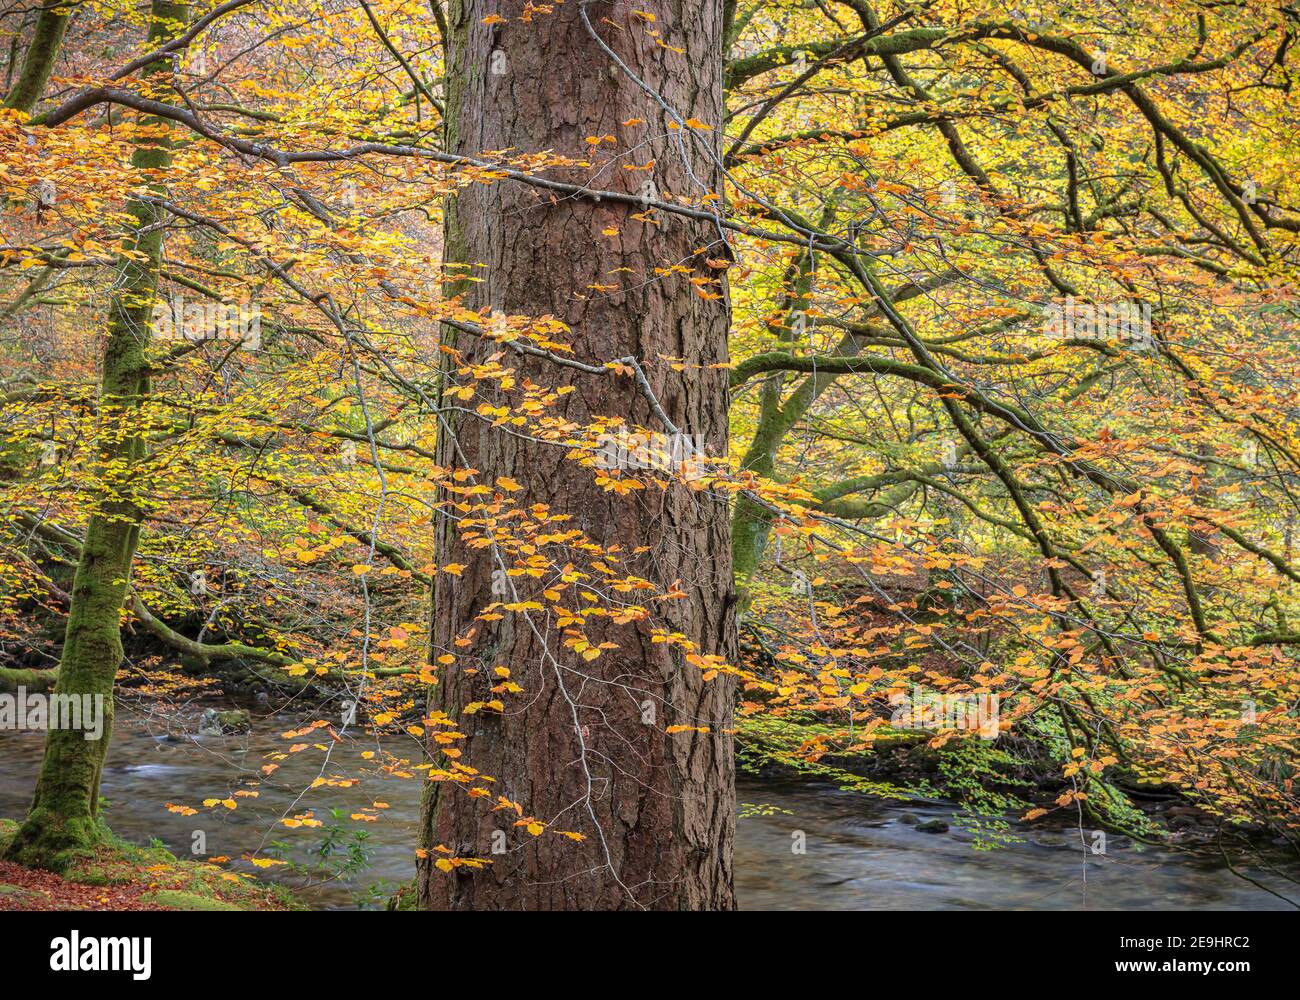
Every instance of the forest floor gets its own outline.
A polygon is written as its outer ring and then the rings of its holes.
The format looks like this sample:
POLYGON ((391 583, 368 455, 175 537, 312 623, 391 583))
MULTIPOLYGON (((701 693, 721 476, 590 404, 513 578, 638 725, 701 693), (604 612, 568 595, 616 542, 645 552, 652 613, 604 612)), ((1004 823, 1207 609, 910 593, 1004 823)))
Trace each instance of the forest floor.
MULTIPOLYGON (((62 875, 0 861, 0 910, 291 910, 307 908, 283 888, 271 886, 245 875, 232 872, 215 865, 180 860, 161 847, 142 848, 117 841, 100 849, 62 875)), ((17 832, 18 823, 0 819, 0 855, 17 832)))

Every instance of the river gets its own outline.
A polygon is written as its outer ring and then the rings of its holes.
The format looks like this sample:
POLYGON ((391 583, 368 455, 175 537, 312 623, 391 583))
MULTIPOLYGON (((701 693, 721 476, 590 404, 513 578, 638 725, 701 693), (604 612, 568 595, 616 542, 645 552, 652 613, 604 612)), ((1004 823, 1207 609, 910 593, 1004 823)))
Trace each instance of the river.
MULTIPOLYGON (((952 823, 953 807, 940 803, 904 803, 875 799, 822 784, 784 783, 741 777, 736 791, 742 814, 737 827, 735 866, 737 899, 743 909, 938 909, 1292 909, 1287 903, 1232 874, 1221 861, 1200 859, 1183 852, 1146 848, 1112 836, 1104 854, 1093 854, 1072 829, 1033 829, 1022 842, 992 851, 975 849, 973 836, 952 823), (921 832, 916 825, 937 818, 951 823, 948 832, 921 832)), ((307 788, 321 771, 323 755, 314 748, 289 757, 266 779, 260 769, 290 745, 280 734, 304 724, 304 719, 281 715, 255 720, 252 734, 197 736, 197 711, 181 722, 122 706, 102 784, 109 824, 119 836, 143 844, 155 837, 180 857, 190 856, 196 830, 203 831, 208 856, 238 859, 278 840, 294 845, 291 856, 301 861, 325 828, 288 830, 277 823, 281 816, 309 809, 328 824, 331 808, 344 810, 343 825, 366 833, 367 867, 351 876, 308 885, 281 867, 260 874, 292 882, 315 905, 325 908, 376 907, 392 886, 411 878, 421 779, 383 774, 360 754, 385 749, 419 760, 416 743, 354 744, 335 750, 325 774, 354 776, 369 768, 356 786, 307 788), (200 799, 229 797, 255 779, 257 797, 236 797, 237 809, 202 809, 200 799), (382 801, 372 823, 353 821, 350 814, 382 801), (167 810, 168 802, 201 809, 189 817, 167 810)), ((0 731, 0 817, 19 819, 29 803, 42 750, 42 733, 0 731)), ((1252 877, 1294 897, 1296 888, 1271 874, 1250 870, 1252 877)))

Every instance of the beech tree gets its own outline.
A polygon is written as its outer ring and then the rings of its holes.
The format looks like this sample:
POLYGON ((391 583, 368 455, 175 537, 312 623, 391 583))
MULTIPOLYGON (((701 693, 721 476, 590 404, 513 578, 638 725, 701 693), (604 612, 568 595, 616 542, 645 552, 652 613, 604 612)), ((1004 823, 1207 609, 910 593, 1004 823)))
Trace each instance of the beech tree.
MULTIPOLYGON (((133 468, 146 454, 140 413, 150 380, 148 353, 162 244, 162 209, 140 196, 126 206, 131 220, 112 280, 97 409, 96 450, 102 485, 86 528, 73 581, 55 695, 99 699, 105 720, 101 737, 92 741, 77 729, 51 729, 31 809, 9 851, 10 858, 29 863, 63 866, 71 853, 82 851, 104 838, 98 818, 100 779, 112 732, 114 678, 123 656, 119 621, 128 591, 143 511, 132 493, 133 468)), ((67 17, 57 4, 43 6, 22 76, 9 100, 12 107, 29 108, 48 75, 67 17)), ((159 118, 144 118, 144 132, 129 163, 140 174, 145 190, 155 196, 166 192, 160 181, 170 164, 169 127, 159 118)), ((148 40, 151 49, 165 43, 188 18, 189 6, 156 0, 150 10, 148 40)), ((151 83, 171 76, 167 60, 153 60, 142 67, 142 77, 151 83)))

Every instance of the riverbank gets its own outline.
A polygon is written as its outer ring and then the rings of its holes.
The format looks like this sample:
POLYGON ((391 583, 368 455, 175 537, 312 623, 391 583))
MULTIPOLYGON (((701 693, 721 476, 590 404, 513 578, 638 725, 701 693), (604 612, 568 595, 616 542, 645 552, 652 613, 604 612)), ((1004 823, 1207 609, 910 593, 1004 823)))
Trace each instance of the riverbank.
MULTIPOLYGON (((115 839, 61 875, 0 861, 0 910, 108 911, 207 911, 300 910, 309 909, 284 888, 221 868, 217 864, 182 861, 161 846, 143 847, 115 839)), ((0 820, 0 856, 8 846, 19 828, 14 820, 0 820)))

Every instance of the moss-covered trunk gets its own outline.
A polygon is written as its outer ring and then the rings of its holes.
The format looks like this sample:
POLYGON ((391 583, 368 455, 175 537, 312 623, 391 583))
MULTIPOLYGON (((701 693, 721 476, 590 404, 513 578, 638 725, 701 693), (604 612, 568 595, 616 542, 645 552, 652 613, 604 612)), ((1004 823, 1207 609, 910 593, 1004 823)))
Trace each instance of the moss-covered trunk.
POLYGON ((46 0, 39 11, 33 34, 25 53, 20 73, 4 103, 5 107, 30 113, 41 96, 55 64, 68 23, 79 0, 46 0))
MULTIPOLYGON (((120 623, 140 528, 141 510, 134 480, 145 451, 141 413, 149 388, 148 350, 162 247, 161 208, 142 198, 133 198, 128 205, 132 223, 113 279, 97 416, 97 471, 100 484, 74 578, 69 613, 55 694, 83 698, 104 714, 97 739, 86 739, 87 731, 51 728, 30 813, 7 853, 11 861, 58 869, 101 838, 103 828, 98 816, 100 778, 112 730, 114 677, 122 656, 120 623)), ((171 163, 170 143, 158 138, 143 140, 132 156, 132 166, 149 180, 143 187, 152 194, 161 194, 157 178, 171 163)), ((152 5, 148 46, 155 48, 188 20, 189 6, 155 1, 152 5)), ((143 69, 145 74, 170 73, 170 63, 164 59, 143 69)))
MULTIPOLYGON (((786 378, 780 373, 775 373, 765 381, 761 391, 759 422, 741 465, 741 469, 767 479, 774 478, 776 454, 786 435, 816 396, 816 375, 811 378, 812 390, 806 384, 783 407, 781 398, 786 378)), ((763 556, 772 526, 772 514, 769 509, 741 495, 736 502, 732 524, 733 563, 740 610, 747 610, 752 596, 748 585, 763 556)), ((815 263, 810 254, 801 254, 791 263, 786 276, 792 286, 783 308, 785 322, 773 321, 769 323, 769 332, 786 348, 793 342, 800 316, 807 318, 815 263)))

